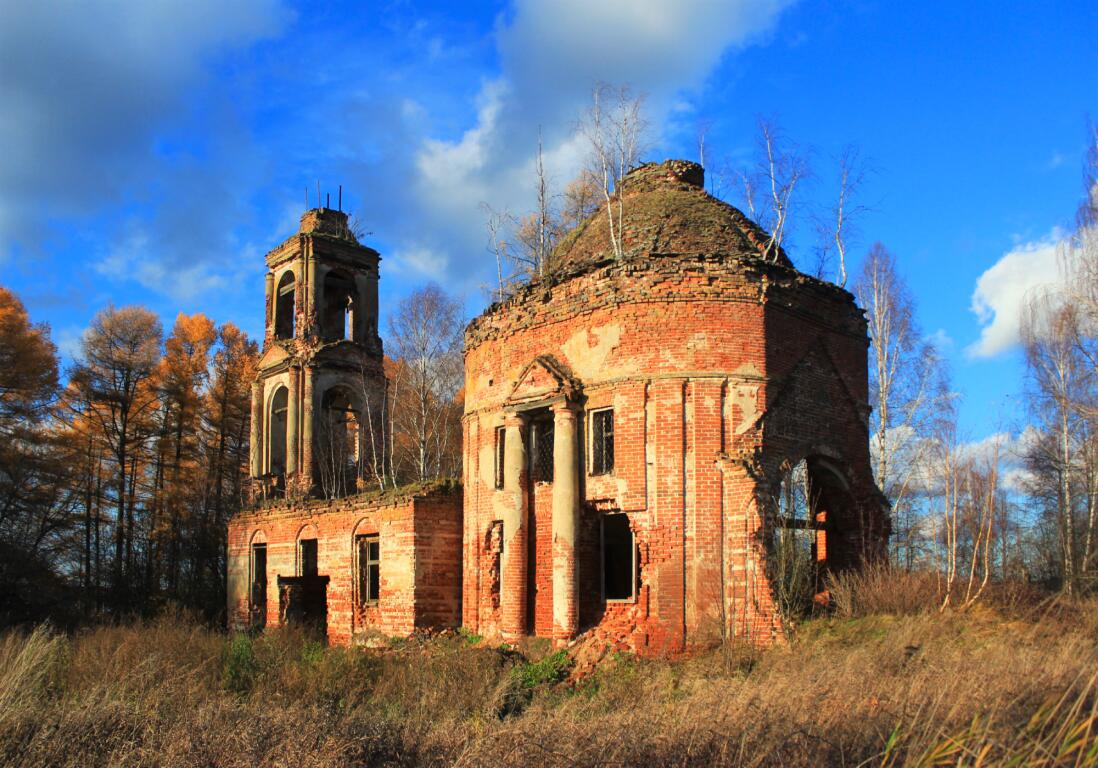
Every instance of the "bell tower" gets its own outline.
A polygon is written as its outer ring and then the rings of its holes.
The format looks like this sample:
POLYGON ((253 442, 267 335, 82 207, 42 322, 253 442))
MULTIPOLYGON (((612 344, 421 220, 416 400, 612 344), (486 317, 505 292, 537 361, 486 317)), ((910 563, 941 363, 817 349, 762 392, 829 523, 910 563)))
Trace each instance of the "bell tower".
POLYGON ((378 333, 379 252, 359 243, 342 211, 316 207, 301 215, 299 231, 267 254, 265 335, 262 354, 252 392, 250 471, 258 497, 320 495, 331 498, 356 492, 363 477, 372 475, 371 464, 382 462, 385 384, 382 343, 378 333))

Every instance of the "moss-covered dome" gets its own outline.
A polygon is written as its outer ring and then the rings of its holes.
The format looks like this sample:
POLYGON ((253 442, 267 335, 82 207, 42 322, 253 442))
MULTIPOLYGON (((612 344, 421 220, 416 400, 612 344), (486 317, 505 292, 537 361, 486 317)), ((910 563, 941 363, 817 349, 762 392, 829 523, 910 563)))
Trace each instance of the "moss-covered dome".
MULTIPOLYGON (((696 255, 725 256, 737 259, 762 260, 769 235, 738 209, 711 196, 704 189, 704 170, 699 164, 680 160, 668 160, 661 163, 650 163, 639 166, 625 177, 621 186, 624 195, 623 256, 626 260, 638 257, 696 255)), ((551 263, 555 271, 572 271, 613 257, 606 205, 602 205, 598 210, 564 237, 552 254, 551 263)), ((793 266, 786 255, 780 248, 774 261, 785 266, 793 266)))

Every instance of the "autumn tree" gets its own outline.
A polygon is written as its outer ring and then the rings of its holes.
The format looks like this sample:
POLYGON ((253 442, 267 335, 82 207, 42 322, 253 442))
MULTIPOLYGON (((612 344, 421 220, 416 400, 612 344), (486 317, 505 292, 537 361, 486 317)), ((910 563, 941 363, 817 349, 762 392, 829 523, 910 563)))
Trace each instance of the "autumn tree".
POLYGON ((194 603, 204 607, 223 605, 224 537, 229 516, 246 503, 244 482, 249 456, 251 382, 255 379, 258 362, 258 346, 231 322, 218 327, 216 345, 201 402, 202 451, 200 468, 205 476, 200 483, 202 491, 197 508, 191 517, 192 528, 187 540, 190 565, 190 589, 194 603))
POLYGON ((570 231, 596 212, 600 206, 600 189, 598 181, 594 173, 587 168, 581 170, 575 178, 565 186, 561 196, 559 227, 562 232, 570 231))
POLYGON ((830 203, 817 218, 817 229, 821 243, 818 249, 820 257, 816 276, 825 280, 832 254, 837 259, 835 284, 845 288, 848 278, 848 265, 847 254, 852 241, 857 235, 861 219, 868 209, 861 199, 862 189, 868 173, 868 165, 854 146, 846 146, 837 158, 837 182, 830 203))
POLYGON ((23 303, 8 289, 0 287, 0 434, 8 438, 20 425, 41 420, 58 393, 58 370, 57 349, 50 339, 48 327, 42 324, 32 324, 23 303))
POLYGON ((137 306, 116 308, 112 305, 96 314, 82 340, 80 355, 70 377, 84 405, 84 415, 93 424, 107 446, 114 464, 115 518, 113 571, 116 588, 128 597, 129 585, 125 580, 131 577, 133 546, 136 479, 141 450, 150 430, 150 420, 159 403, 158 394, 150 382, 157 370, 162 339, 162 327, 156 316, 147 309, 137 306))
POLYGON ((165 574, 169 593, 177 590, 181 563, 181 531, 186 523, 185 516, 199 507, 202 493, 201 472, 201 420, 202 392, 207 380, 211 349, 217 337, 213 322, 201 313, 189 316, 180 313, 165 343, 165 353, 158 366, 157 377, 160 389, 159 420, 159 443, 154 480, 155 495, 151 525, 155 542, 165 545, 167 559, 165 574))

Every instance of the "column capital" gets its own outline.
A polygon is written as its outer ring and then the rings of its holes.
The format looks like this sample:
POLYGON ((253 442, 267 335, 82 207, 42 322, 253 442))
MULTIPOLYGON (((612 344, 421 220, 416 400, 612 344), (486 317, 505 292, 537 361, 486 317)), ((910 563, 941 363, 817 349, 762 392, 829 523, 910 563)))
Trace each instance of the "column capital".
POLYGON ((550 406, 556 420, 565 419, 573 419, 577 418, 579 409, 575 404, 565 399, 554 403, 550 406))
POLYGON ((504 423, 505 427, 524 427, 526 423, 527 419, 523 413, 515 411, 504 411, 504 423))

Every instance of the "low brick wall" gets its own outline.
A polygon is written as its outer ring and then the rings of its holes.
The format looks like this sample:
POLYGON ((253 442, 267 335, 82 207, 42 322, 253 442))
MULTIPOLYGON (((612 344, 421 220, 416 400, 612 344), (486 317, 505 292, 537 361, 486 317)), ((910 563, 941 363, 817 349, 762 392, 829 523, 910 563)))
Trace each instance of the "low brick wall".
POLYGON ((279 625, 278 577, 301 575, 301 539, 317 539, 317 574, 329 577, 327 592, 327 635, 329 642, 345 644, 364 634, 406 635, 420 628, 454 627, 460 623, 462 505, 460 488, 440 488, 385 496, 364 495, 328 501, 283 501, 240 512, 230 521, 228 533, 228 612, 230 629, 245 630, 256 616, 268 627, 279 625), (377 535, 380 544, 378 601, 367 604, 359 593, 359 568, 356 537, 377 535), (266 589, 262 606, 252 597, 254 545, 266 547, 266 589))

